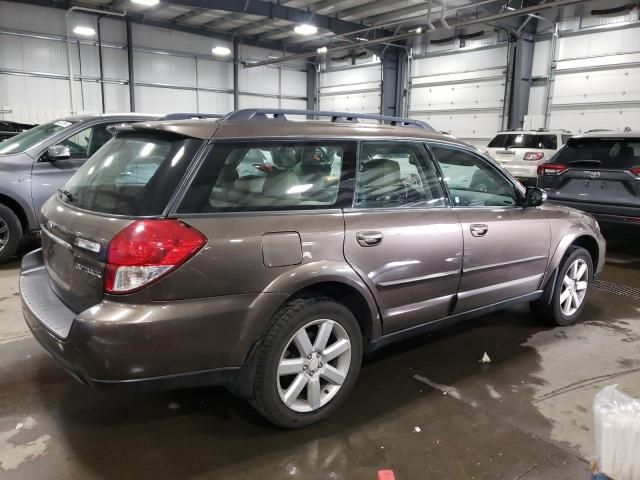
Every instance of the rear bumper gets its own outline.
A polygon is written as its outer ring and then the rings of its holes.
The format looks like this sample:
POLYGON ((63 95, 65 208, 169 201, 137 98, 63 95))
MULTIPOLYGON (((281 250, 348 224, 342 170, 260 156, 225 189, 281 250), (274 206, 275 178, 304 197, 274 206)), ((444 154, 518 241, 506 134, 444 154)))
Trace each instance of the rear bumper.
POLYGON ((583 202, 568 201, 549 196, 548 200, 551 202, 568 206, 593 215, 599 222, 603 222, 615 223, 640 226, 640 207, 632 207, 583 202))
MULTIPOLYGON (((154 302, 150 300, 142 304, 133 304, 106 298, 100 303, 79 314, 69 310, 50 288, 48 276, 44 267, 41 250, 37 250, 24 257, 20 277, 21 295, 24 318, 35 338, 57 361, 75 377, 84 383, 96 386, 117 386, 137 389, 144 388, 177 388, 205 385, 222 385, 234 388, 247 377, 251 351, 261 337, 270 316, 264 317, 264 324, 257 323, 249 312, 256 301, 257 295, 240 295, 168 302, 154 302)), ((274 303, 274 310, 287 297, 282 294, 269 294, 268 301, 274 303)))

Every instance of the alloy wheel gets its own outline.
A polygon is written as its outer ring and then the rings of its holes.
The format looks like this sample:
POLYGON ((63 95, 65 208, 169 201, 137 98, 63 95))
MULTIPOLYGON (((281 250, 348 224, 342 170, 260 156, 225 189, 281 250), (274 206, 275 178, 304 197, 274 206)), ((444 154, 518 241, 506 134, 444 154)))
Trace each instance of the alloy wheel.
POLYGON ((9 237, 10 233, 9 230, 9 226, 6 221, 2 218, 0 218, 0 251, 3 250, 9 241, 9 237))
POLYGON ((278 391, 281 401, 291 410, 302 413, 314 411, 324 406, 338 393, 348 374, 351 361, 351 343, 347 332, 339 323, 329 319, 317 319, 300 328, 289 340, 280 358, 276 379, 278 391))
POLYGON ((586 262, 582 258, 577 258, 569 267, 563 279, 559 301, 562 312, 565 316, 570 317, 579 309, 583 302, 587 292, 588 286, 589 270, 586 262))

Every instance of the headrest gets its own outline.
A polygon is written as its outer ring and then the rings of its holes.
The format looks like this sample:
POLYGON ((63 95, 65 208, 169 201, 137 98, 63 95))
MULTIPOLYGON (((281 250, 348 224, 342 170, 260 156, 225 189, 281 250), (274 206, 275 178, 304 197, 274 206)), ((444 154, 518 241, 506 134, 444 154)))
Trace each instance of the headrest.
POLYGON ((361 186, 372 187, 382 187, 397 184, 401 182, 401 174, 398 162, 387 159, 373 159, 364 164, 360 182, 361 186))

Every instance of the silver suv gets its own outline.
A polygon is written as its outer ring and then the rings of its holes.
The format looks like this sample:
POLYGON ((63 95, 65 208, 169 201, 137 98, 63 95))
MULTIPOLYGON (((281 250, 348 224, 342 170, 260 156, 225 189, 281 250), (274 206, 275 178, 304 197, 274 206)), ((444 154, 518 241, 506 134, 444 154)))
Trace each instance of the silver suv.
POLYGON ((565 130, 556 130, 538 129, 536 130, 511 130, 498 133, 488 145, 485 153, 495 160, 521 182, 526 185, 536 185, 538 167, 550 158, 571 138, 572 134, 565 130))
POLYGON ((301 427, 327 417, 343 403, 356 381, 364 353, 411 336, 523 302, 530 303, 539 316, 563 326, 580 318, 592 280, 604 264, 605 242, 593 217, 569 208, 543 205, 544 193, 537 188, 524 189, 516 180, 469 145, 438 133, 420 122, 388 117, 361 116, 391 125, 358 123, 352 114, 270 110, 239 110, 222 120, 157 122, 118 127, 116 137, 82 166, 64 188, 43 206, 42 249, 24 257, 20 281, 25 319, 38 341, 77 378, 89 385, 166 388, 220 383, 248 400, 271 421, 286 428, 301 427), (292 121, 294 115, 331 117, 331 121, 292 121))
POLYGON ((112 114, 108 115, 87 115, 64 118, 34 127, 0 143, 0 264, 15 255, 23 238, 36 233, 40 228, 40 207, 58 188, 62 187, 82 164, 112 137, 107 128, 113 125, 154 119, 158 117, 136 114, 112 114))

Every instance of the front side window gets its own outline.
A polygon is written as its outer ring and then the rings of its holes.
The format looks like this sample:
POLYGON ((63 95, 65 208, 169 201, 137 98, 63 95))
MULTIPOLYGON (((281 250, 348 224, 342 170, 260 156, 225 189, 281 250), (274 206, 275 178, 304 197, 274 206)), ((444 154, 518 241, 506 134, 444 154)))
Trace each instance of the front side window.
POLYGON ((361 147, 356 177, 356 192, 354 206, 362 208, 426 207, 445 207, 445 197, 435 167, 429 158, 425 147, 422 143, 402 142, 364 142, 361 147))
POLYGON ((37 145, 51 137, 74 125, 77 121, 60 120, 40 125, 25 131, 11 138, 0 145, 0 154, 10 154, 23 152, 37 145))
POLYGON ((441 168, 453 205, 461 207, 501 207, 519 205, 519 196, 515 186, 503 175, 494 168, 484 159, 467 151, 451 146, 433 144, 429 146, 441 168))
POLYGON ((221 142, 214 146, 188 190, 178 211, 182 213, 200 213, 234 211, 254 211, 325 208, 339 204, 340 182, 347 160, 353 162, 355 148, 352 144, 330 141, 300 142, 231 143, 221 142))
POLYGON ((84 129, 61 142, 62 145, 69 147, 72 158, 87 158, 94 154, 99 149, 108 141, 112 138, 112 134, 107 129, 110 124, 100 124, 84 129))
POLYGON ((63 188, 65 192, 58 197, 61 201, 85 210, 101 213, 131 216, 145 216, 158 215, 163 212, 188 166, 202 144, 202 140, 188 139, 168 135, 128 134, 117 137, 83 164, 63 188))

